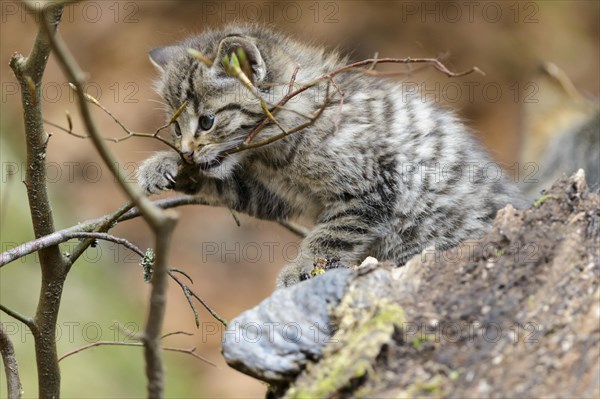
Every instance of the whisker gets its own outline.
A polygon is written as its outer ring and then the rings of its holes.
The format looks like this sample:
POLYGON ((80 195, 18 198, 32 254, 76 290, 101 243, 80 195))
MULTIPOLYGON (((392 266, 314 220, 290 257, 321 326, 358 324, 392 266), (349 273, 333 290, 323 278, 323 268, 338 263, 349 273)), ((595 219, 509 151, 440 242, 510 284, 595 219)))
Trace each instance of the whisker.
POLYGON ((166 102, 158 100, 152 99, 147 99, 147 101, 152 102, 154 102, 162 105, 166 107, 168 107, 168 104, 166 102))

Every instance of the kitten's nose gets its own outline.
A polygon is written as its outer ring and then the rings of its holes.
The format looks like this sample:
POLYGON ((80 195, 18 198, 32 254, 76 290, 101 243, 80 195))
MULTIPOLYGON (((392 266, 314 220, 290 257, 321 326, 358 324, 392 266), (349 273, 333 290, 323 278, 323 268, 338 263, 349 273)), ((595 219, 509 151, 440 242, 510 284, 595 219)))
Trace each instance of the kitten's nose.
POLYGON ((191 151, 186 151, 182 152, 182 154, 186 162, 191 163, 189 164, 193 163, 193 158, 194 152, 193 150, 191 151))

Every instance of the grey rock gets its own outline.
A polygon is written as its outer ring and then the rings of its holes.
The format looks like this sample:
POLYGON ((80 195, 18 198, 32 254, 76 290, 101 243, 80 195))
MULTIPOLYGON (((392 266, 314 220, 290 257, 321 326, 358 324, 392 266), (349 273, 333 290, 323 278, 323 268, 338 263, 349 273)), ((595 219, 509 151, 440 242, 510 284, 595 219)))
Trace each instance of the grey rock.
POLYGON ((269 297, 253 308, 243 313, 230 322, 222 340, 222 352, 229 366, 254 377, 272 383, 280 383, 293 380, 295 376, 303 370, 307 362, 321 357, 323 348, 327 343, 334 331, 330 316, 331 310, 340 303, 354 274, 351 269, 332 269, 324 274, 290 287, 277 290, 269 297))

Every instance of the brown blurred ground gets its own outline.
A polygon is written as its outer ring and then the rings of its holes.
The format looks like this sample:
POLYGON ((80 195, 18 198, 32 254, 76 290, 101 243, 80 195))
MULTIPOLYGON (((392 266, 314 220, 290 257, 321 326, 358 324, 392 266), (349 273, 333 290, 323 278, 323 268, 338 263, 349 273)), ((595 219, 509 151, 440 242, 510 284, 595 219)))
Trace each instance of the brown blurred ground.
MULTIPOLYGON (((514 172, 520 141, 521 111, 526 101, 538 101, 537 89, 530 78, 541 61, 551 61, 560 66, 587 97, 599 97, 599 3, 594 1, 496 2, 426 2, 362 1, 320 2, 93 1, 72 6, 66 13, 60 30, 82 67, 89 73, 90 93, 100 99, 121 121, 134 130, 152 132, 164 119, 151 85, 156 75, 146 56, 150 49, 182 39, 191 33, 236 20, 265 22, 300 39, 350 51, 354 60, 370 57, 376 52, 382 57, 433 57, 446 54, 445 62, 452 70, 464 70, 476 65, 486 72, 486 76, 471 75, 454 80, 429 71, 403 77, 425 88, 428 97, 452 107, 475 129, 498 161, 514 172)), ((278 270, 293 253, 298 238, 274 224, 243 217, 238 228, 227 210, 194 207, 180 210, 181 219, 175 237, 173 264, 190 273, 195 279, 194 289, 226 318, 231 318, 269 295, 278 270)), ((0 125, 3 206, 2 243, 23 241, 30 238, 24 186, 20 183, 24 153, 23 129, 17 83, 7 65, 13 51, 29 53, 36 29, 34 19, 13 2, 2 2, 2 27, 0 55, 2 94, 0 125), (14 179, 6 178, 16 166, 18 173, 14 179)), ((110 212, 125 201, 89 142, 49 128, 54 133, 49 144, 48 159, 54 174, 50 186, 59 228, 110 212)), ((218 334, 208 336, 217 325, 206 313, 200 314, 204 323, 194 339, 172 340, 184 346, 198 345, 198 351, 219 364, 218 370, 183 357, 167 356, 173 370, 182 365, 190 397, 223 397, 262 396, 264 386, 226 367, 220 358, 218 334)), ((138 310, 137 324, 144 320, 147 291, 135 262, 127 262, 124 251, 110 252, 105 248, 101 262, 125 264, 127 268, 96 268, 85 284, 94 284, 98 275, 110 273, 115 285, 100 287, 138 310)), ((51 59, 45 76, 44 105, 46 119, 66 126, 65 109, 73 116, 75 130, 81 132, 77 109, 55 60, 51 59)), ((161 147, 157 143, 135 139, 111 146, 130 175, 136 164, 161 147)), ((193 317, 179 289, 172 287, 165 331, 194 330, 193 317)), ((144 247, 151 246, 150 235, 140 220, 120 225, 114 232, 144 247)), ((18 299, 11 288, 19 272, 2 270, 1 301, 19 306, 18 299)), ((75 276, 66 288, 75 291, 90 306, 103 307, 103 302, 75 276)), ((97 112, 97 120, 106 136, 119 136, 123 133, 104 115, 97 112)), ((73 364, 94 363, 104 351, 98 348, 84 358, 70 360, 73 364)), ((78 303, 64 301, 61 317, 71 316, 78 303)), ((107 309, 113 320, 124 320, 118 309, 107 309)), ((87 317, 93 321, 96 308, 88 308, 87 317)), ((33 299, 37 296, 37 281, 30 288, 33 299)), ((24 357, 20 363, 31 362, 31 357, 24 357)), ((97 367, 101 373, 109 362, 97 367)), ((27 278, 39 278, 34 271, 27 278)), ((142 385, 134 391, 144 393, 142 385)), ((391 70, 406 70, 394 65, 391 70)))

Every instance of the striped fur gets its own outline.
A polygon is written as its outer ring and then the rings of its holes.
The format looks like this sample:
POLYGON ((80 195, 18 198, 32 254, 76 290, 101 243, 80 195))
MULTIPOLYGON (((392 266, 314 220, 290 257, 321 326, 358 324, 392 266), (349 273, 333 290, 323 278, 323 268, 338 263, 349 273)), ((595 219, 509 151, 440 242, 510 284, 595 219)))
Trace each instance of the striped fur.
MULTIPOLYGON (((310 271, 317 256, 336 256, 349 265, 358 263, 368 255, 400 265, 426 247, 448 248, 466 239, 477 237, 488 228, 498 209, 519 198, 515 189, 496 173, 500 171, 453 114, 408 93, 401 84, 352 72, 338 75, 335 81, 345 95, 343 107, 339 106, 339 93, 317 121, 303 131, 267 146, 219 158, 219 154, 241 143, 248 133, 263 117, 259 102, 237 81, 224 73, 220 61, 224 51, 241 47, 250 55, 255 81, 265 98, 274 103, 284 95, 296 65, 300 66, 296 80, 300 85, 346 64, 347 60, 336 53, 302 44, 258 26, 236 26, 209 31, 175 46, 156 50, 150 56, 162 72, 158 90, 167 103, 169 117, 185 100, 189 104, 178 120, 182 137, 173 136, 176 144, 187 153, 191 165, 183 165, 178 155, 172 152, 160 152, 142 164, 138 174, 140 184, 150 193, 171 189, 197 194, 215 205, 225 206, 263 219, 278 220, 303 216, 315 221, 315 229, 302 241, 300 257, 282 272, 277 285, 286 286, 299 282, 310 271), (187 54, 185 48, 194 48, 215 61, 212 67, 208 67, 187 54), (199 119, 208 113, 216 116, 214 127, 206 131, 199 129, 199 119)), ((314 113, 321 105, 326 91, 326 82, 293 100, 276 115, 283 126, 291 128, 307 121, 303 115, 314 113)), ((268 125, 255 140, 261 140, 280 132, 276 126, 268 125)))

